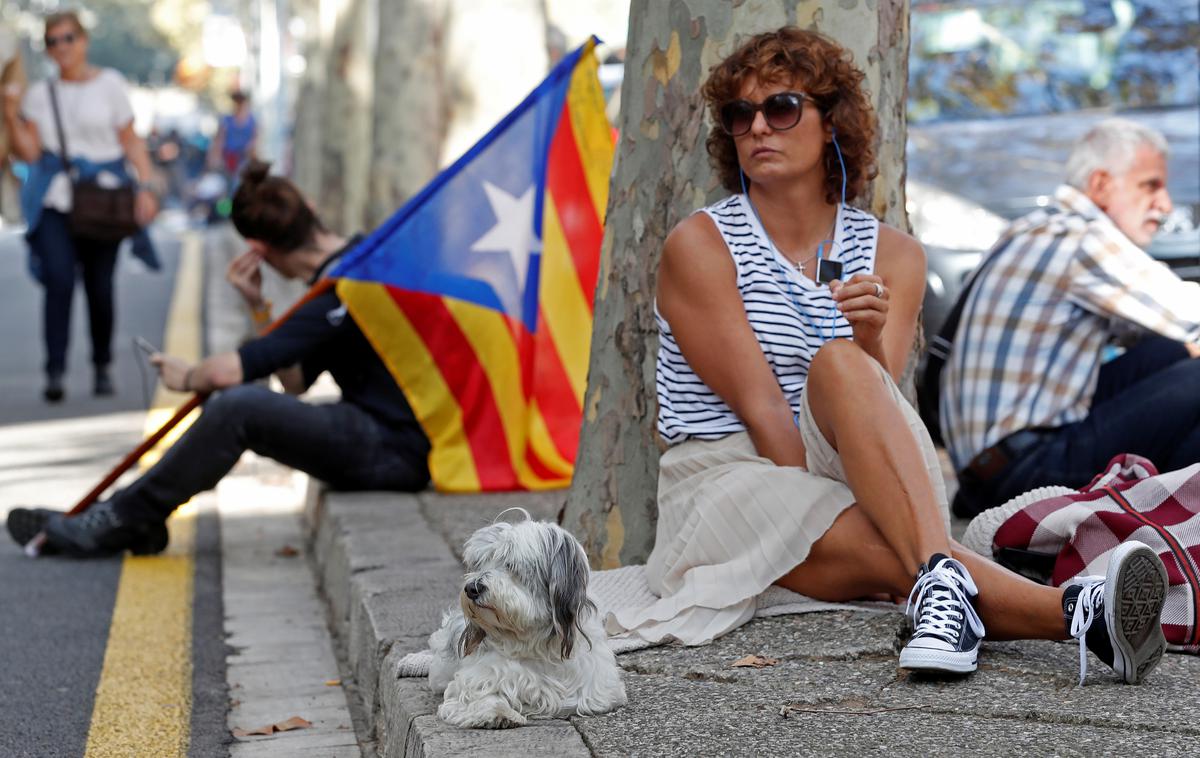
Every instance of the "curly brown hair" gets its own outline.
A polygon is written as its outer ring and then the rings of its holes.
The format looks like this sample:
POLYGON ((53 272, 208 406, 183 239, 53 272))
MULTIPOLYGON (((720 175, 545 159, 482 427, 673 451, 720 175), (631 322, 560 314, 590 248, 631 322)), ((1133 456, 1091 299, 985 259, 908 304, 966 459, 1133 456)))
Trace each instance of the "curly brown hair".
MULTIPOLYGON (((862 87, 864 75, 855 65, 849 51, 822 34, 793 27, 784 27, 777 30, 756 35, 711 70, 702 90, 714 126, 707 137, 706 145, 710 160, 723 186, 732 193, 741 191, 740 169, 734 139, 720 127, 719 111, 722 105, 739 97, 742 86, 749 79, 768 84, 796 84, 823 115, 826 123, 834 127, 845 164, 847 202, 855 199, 876 174, 874 144, 877 128, 874 110, 862 87)), ((841 199, 842 174, 836 153, 831 144, 826 144, 823 155, 827 203, 836 203, 841 199)))

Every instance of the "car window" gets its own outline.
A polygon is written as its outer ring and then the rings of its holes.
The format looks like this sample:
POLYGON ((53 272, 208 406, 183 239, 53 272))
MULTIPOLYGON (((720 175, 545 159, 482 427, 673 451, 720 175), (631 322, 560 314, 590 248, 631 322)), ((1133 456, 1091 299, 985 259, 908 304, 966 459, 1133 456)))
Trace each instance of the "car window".
POLYGON ((908 112, 912 122, 1058 113, 1089 108, 1128 108, 1194 106, 1200 99, 1200 78, 1195 74, 1200 63, 1200 3, 1195 0, 1028 0, 1018 3, 1007 0, 913 0, 911 20, 911 45, 908 112))

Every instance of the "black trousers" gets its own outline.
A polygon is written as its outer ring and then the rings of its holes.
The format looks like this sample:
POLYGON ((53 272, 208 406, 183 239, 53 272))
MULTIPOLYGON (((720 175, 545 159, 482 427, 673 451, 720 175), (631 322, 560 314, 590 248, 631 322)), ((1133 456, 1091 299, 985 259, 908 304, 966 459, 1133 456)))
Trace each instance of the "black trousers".
POLYGON ((394 432, 358 406, 344 402, 313 404, 254 385, 242 385, 217 393, 207 401, 199 418, 153 467, 129 487, 113 495, 112 502, 121 516, 136 520, 162 520, 194 495, 212 488, 232 469, 244 451, 250 450, 307 473, 341 490, 368 490, 419 491, 429 483, 426 451, 406 445, 394 432))
POLYGON ((1184 344, 1154 335, 1143 339, 1125 354, 1101 367, 1091 410, 1084 420, 1044 432, 1041 440, 990 482, 972 485, 959 478, 963 486, 954 509, 959 516, 971 516, 1037 487, 1056 485, 1078 488, 1087 484, 1118 453, 1133 453, 1148 458, 1163 472, 1200 462, 1200 359, 1191 359, 1184 344))
POLYGON ((49 374, 62 374, 66 367, 66 355, 70 337, 71 313, 77 279, 81 276, 87 298, 92 349, 92 364, 105 367, 112 361, 111 346, 114 324, 114 275, 119 243, 78 237, 70 233, 66 215, 56 210, 44 209, 40 220, 29 241, 41 259, 44 290, 43 315, 43 335, 46 353, 45 371, 49 374))

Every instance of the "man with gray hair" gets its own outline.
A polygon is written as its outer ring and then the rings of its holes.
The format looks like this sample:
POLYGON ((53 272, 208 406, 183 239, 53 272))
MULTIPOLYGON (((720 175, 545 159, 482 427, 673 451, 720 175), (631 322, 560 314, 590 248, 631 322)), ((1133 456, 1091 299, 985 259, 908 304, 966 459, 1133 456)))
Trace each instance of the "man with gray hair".
POLYGON ((1050 205, 1013 222, 983 261, 969 285, 942 377, 939 424, 960 484, 953 510, 965 518, 1041 485, 1082 487, 1118 453, 1139 453, 1165 471, 1200 462, 1200 361, 1192 360, 1200 340, 1200 284, 1186 282, 1144 251, 1173 207, 1167 189, 1167 143, 1160 133, 1134 122, 1115 118, 1098 123, 1075 147, 1066 164, 1066 184, 1058 188, 1050 205))

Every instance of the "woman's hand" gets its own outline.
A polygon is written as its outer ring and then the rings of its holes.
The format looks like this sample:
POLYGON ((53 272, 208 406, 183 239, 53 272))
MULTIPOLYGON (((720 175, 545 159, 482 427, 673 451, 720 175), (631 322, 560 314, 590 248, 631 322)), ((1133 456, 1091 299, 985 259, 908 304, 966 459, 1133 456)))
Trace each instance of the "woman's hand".
POLYGON ((242 295, 249 307, 253 310, 261 309, 264 304, 262 293, 261 254, 254 250, 248 250, 232 260, 227 270, 226 278, 242 295))
POLYGON ((162 381, 165 387, 171 390, 183 392, 189 391, 188 382, 188 374, 192 367, 189 363, 179 358, 162 353, 156 353, 149 357, 149 362, 158 369, 162 381))
POLYGON ((837 307, 852 327, 854 341, 870 353, 877 356, 882 354, 882 333, 887 320, 890 295, 880 276, 873 274, 856 274, 846 283, 836 280, 830 283, 831 292, 837 307))
POLYGON ((158 199, 153 192, 145 189, 140 189, 137 193, 135 199, 134 213, 135 219, 139 226, 145 228, 152 222, 157 213, 159 208, 158 199))

